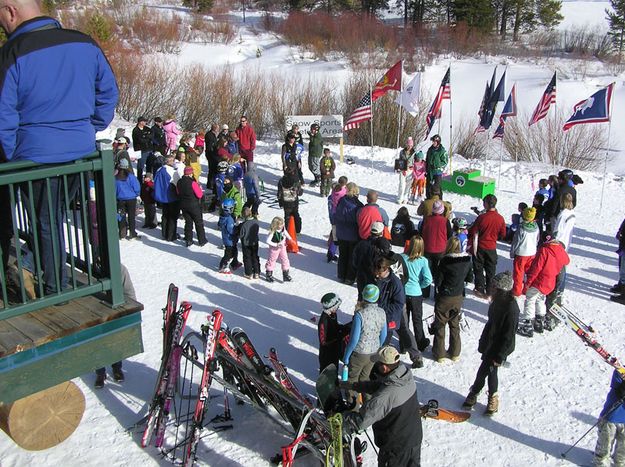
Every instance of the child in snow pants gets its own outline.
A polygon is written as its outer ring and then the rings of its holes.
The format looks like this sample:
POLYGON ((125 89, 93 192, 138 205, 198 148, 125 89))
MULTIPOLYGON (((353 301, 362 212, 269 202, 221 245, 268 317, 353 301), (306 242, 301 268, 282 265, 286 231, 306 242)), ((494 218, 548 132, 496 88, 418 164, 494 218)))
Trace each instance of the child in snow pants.
POLYGON ((274 282, 273 273, 275 266, 276 260, 280 261, 283 273, 283 281, 286 282, 292 281, 289 272, 290 265, 286 248, 286 241, 292 239, 285 229, 284 220, 280 217, 274 217, 270 226, 270 231, 267 240, 269 248, 268 258, 266 264, 266 280, 269 282, 274 282))

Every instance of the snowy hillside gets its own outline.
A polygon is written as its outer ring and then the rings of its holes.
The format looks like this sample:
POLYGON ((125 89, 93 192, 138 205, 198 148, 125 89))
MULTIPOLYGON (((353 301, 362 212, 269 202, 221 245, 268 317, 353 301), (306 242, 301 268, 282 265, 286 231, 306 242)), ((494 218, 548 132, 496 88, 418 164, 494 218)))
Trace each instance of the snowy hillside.
MULTIPOLYGON (((0 465, 8 467, 32 465, 57 466, 137 466, 172 465, 153 448, 141 449, 138 436, 124 432, 145 414, 160 362, 162 309, 170 281, 180 286, 180 297, 194 305, 187 329, 196 331, 214 308, 222 309, 227 325, 243 327, 262 354, 274 345, 301 390, 312 395, 317 371, 317 329, 311 318, 318 315, 321 295, 333 291, 343 298, 341 322, 349 321, 356 299, 356 289, 336 281, 336 266, 325 261, 328 226, 326 201, 307 186, 300 210, 303 220, 299 255, 291 255, 293 283, 247 281, 238 270, 232 277, 218 274, 216 268, 223 252, 215 214, 204 215, 209 243, 203 247, 163 242, 159 230, 141 230, 141 240, 121 243, 122 262, 128 267, 139 299, 145 306, 142 326, 145 352, 123 363, 127 381, 120 385, 109 380, 102 390, 93 390, 94 374, 75 379, 87 398, 86 414, 76 432, 62 444, 43 452, 29 452, 15 446, 4 434, 0 435, 0 465)), ((611 370, 569 330, 560 325, 555 331, 529 339, 517 337, 516 350, 500 373, 501 411, 491 419, 482 415, 486 398, 482 395, 470 421, 458 425, 424 420, 423 466, 550 466, 590 464, 596 436, 594 431, 564 460, 559 456, 596 421, 610 382, 611 370)), ((609 300, 608 288, 618 279, 615 234, 623 216, 625 157, 625 116, 623 76, 610 76, 599 63, 587 64, 589 71, 582 76, 574 62, 512 63, 499 56, 484 61, 464 60, 451 62, 454 126, 466 118, 476 118, 485 79, 490 78, 494 64, 508 64, 508 88, 516 81, 520 109, 531 113, 556 66, 566 72, 558 86, 558 107, 569 109, 600 87, 616 80, 612 140, 616 155, 609 165, 603 210, 599 211, 603 171, 580 173, 585 183, 578 187, 577 221, 571 249, 564 303, 597 329, 600 341, 614 354, 625 358, 622 318, 625 308, 609 300)), ((345 63, 306 60, 271 34, 255 34, 241 23, 240 39, 230 46, 187 44, 174 60, 213 67, 226 64, 294 74, 331 77, 339 83, 349 72, 345 63), (262 57, 256 58, 257 47, 263 49, 262 57)), ((248 406, 235 405, 231 398, 234 429, 219 433, 207 431, 197 452, 201 466, 262 466, 289 441, 281 428, 248 406)), ((459 409, 480 363, 476 344, 485 322, 488 303, 469 292, 464 303, 468 329, 462 333, 462 352, 460 362, 437 364, 426 350, 424 368, 414 371, 420 401, 437 398, 442 406, 459 409)), ((345 175, 360 186, 363 197, 368 188, 380 191, 380 203, 393 218, 399 206, 395 202, 397 179, 392 169, 395 150, 346 146, 345 153, 356 160, 356 165, 338 164, 338 145, 330 144, 337 161, 336 176, 345 175)), ((558 170, 549 166, 504 162, 500 184, 497 188, 498 208, 508 222, 521 200, 530 204, 537 180, 558 170)), ((257 149, 257 167, 266 189, 274 193, 280 173, 279 141, 263 141, 257 149)), ((564 2, 565 23, 573 16, 601 23, 607 2, 564 2)), ((426 68, 422 87, 430 93, 437 88, 449 61, 443 57, 438 64, 426 68)), ((470 207, 481 203, 476 199, 449 194, 455 215, 475 219, 470 207)), ((224 412, 221 388, 214 384, 207 419, 224 412)), ((283 213, 264 204, 260 206, 261 237, 273 217, 283 213)), ((507 245, 500 243, 498 271, 512 268, 507 245)), ((487 175, 498 178, 498 162, 488 161, 487 175)), ((452 167, 480 166, 455 156, 452 167)), ((128 135, 133 125, 116 121, 104 135, 112 135, 118 125, 126 126, 128 135)), ((365 457, 365 466, 377 465, 371 447, 365 457)), ((441 128, 449 128, 448 107, 445 103, 441 128)), ((424 318, 433 315, 433 302, 424 303, 424 318)), ((261 269, 268 251, 261 246, 261 269)), ((316 465, 306 459, 295 465, 316 465)), ((445 147, 450 136, 442 132, 445 147)), ((416 207, 408 208, 416 219, 416 207)))

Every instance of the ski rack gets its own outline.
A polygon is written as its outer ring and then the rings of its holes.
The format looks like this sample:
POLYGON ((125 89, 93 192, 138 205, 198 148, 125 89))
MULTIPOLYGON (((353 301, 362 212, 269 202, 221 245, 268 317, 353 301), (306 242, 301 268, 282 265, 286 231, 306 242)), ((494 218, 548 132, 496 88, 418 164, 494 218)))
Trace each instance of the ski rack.
POLYGON ((569 309, 563 305, 554 304, 549 310, 551 314, 564 323, 589 347, 596 351, 604 361, 614 368, 619 374, 621 379, 625 381, 625 368, 618 359, 618 358, 607 351, 599 341, 595 338, 595 330, 589 325, 585 323, 569 309))

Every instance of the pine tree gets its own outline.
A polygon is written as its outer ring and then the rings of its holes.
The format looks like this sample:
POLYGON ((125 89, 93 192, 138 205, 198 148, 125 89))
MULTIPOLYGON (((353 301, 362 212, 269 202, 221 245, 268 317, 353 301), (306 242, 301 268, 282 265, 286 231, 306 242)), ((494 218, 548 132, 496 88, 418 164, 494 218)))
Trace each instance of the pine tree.
POLYGON ((608 33, 612 40, 613 46, 618 52, 618 61, 620 62, 625 44, 625 0, 610 0, 612 10, 606 9, 605 11, 609 24, 610 29, 608 33))
POLYGON ((454 0, 452 7, 452 12, 455 22, 465 22, 468 26, 486 31, 492 30, 494 23, 494 10, 490 0, 454 0))
POLYGON ((563 17, 560 13, 562 3, 561 0, 537 0, 536 11, 537 17, 540 24, 545 27, 550 28, 557 26, 563 19, 563 17))

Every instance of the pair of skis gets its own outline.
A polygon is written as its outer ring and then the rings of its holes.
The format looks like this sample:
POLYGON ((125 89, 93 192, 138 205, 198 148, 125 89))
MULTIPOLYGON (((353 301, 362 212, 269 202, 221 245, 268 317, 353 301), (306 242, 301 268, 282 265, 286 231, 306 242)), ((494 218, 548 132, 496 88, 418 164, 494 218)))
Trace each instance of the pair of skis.
POLYGON ((177 310, 178 289, 174 284, 170 284, 167 299, 167 304, 163 311, 164 315, 163 334, 163 353, 155 390, 146 418, 146 422, 141 442, 142 447, 149 446, 155 433, 155 439, 154 443, 156 447, 162 447, 164 439, 166 425, 174 396, 176 382, 178 377, 182 348, 180 344, 188 316, 191 310, 191 304, 183 301, 177 310))
POLYGON ((548 311, 565 324, 588 346, 594 350, 600 355, 602 359, 616 370, 625 382, 625 368, 618 359, 605 349, 601 343, 595 338, 595 330, 589 325, 585 323, 569 309, 562 305, 554 304, 548 311))

